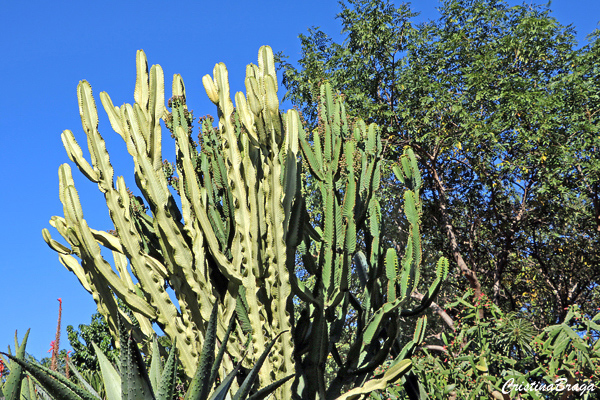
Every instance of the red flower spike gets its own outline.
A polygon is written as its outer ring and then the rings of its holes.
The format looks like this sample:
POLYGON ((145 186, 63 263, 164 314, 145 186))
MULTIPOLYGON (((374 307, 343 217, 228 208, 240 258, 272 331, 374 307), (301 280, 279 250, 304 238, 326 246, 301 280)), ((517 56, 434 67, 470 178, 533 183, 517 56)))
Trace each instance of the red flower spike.
POLYGON ((62 299, 58 297, 59 305, 58 316, 57 329, 55 339, 52 343, 52 347, 50 351, 48 351, 52 353, 51 361, 51 365, 50 369, 56 372, 57 368, 57 359, 59 351, 60 335, 61 320, 62 310, 62 299))

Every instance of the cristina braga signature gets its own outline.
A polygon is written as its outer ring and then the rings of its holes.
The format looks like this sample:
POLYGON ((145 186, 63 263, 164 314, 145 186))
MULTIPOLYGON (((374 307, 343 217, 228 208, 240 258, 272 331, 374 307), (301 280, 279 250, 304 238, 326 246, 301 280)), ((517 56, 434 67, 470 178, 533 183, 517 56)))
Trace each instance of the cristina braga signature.
POLYGON ((583 393, 595 391, 596 387, 594 383, 587 384, 577 384, 579 383, 571 384, 567 383, 567 378, 559 378, 554 383, 548 384, 542 382, 528 383, 524 385, 514 383, 514 378, 511 378, 505 382, 502 388, 502 394, 508 394, 513 390, 520 392, 529 392, 533 391, 540 392, 562 392, 566 390, 569 391, 583 393))

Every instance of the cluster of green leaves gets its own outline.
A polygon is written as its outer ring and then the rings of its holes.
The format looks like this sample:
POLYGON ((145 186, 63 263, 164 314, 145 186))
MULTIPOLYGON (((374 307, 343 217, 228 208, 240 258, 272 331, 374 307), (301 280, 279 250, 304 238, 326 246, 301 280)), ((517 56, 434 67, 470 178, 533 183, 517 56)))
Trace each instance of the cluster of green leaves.
POLYGON ((600 312, 591 318, 583 312, 579 306, 570 306, 563 322, 546 328, 533 341, 533 351, 537 361, 528 376, 540 376, 549 384, 559 377, 567 377, 570 383, 576 382, 581 385, 597 384, 600 376, 600 312))
MULTIPOLYGON (((521 313, 505 313, 484 294, 474 304, 471 300, 472 291, 468 290, 446 306, 456 314, 454 329, 441 334, 443 347, 422 345, 414 360, 412 373, 417 377, 415 381, 422 399, 460 399, 501 398, 508 393, 512 399, 517 394, 507 382, 525 386, 539 387, 543 384, 548 386, 557 382, 577 384, 581 387, 589 387, 597 381, 600 373, 600 328, 598 324, 600 313, 591 318, 582 313, 579 306, 570 307, 563 323, 550 325, 539 333, 521 313)), ((395 385, 372 394, 372 398, 407 399, 407 394, 403 386, 395 385)), ((562 396, 565 391, 546 393, 542 390, 520 391, 521 399, 544 399, 546 395, 562 396)), ((592 398, 594 391, 587 391, 582 398, 592 398)))
POLYGON ((487 397, 494 392, 501 392, 503 385, 510 376, 530 368, 533 361, 533 349, 531 345, 536 331, 529 321, 517 313, 504 313, 484 294, 473 304, 470 300, 473 292, 469 290, 446 307, 457 311, 454 326, 456 330, 442 333, 443 351, 439 352, 425 348, 415 364, 415 371, 419 377, 420 384, 430 398, 442 399, 451 392, 460 399, 474 399, 487 397))
MULTIPOLYGON (((412 24, 415 14, 406 4, 396 8, 383 0, 350 0, 342 3, 340 15, 346 41, 337 44, 321 30, 311 30, 308 35, 301 35, 302 55, 297 69, 279 55, 288 97, 301 111, 309 123, 315 124, 317 85, 325 79, 346 96, 351 113, 384 127, 385 157, 393 162, 405 146, 410 145, 419 157, 424 183, 423 225, 425 254, 440 251, 454 262, 465 279, 456 278, 456 285, 463 289, 466 283, 476 293, 487 292, 503 310, 527 310, 538 329, 565 318, 565 307, 579 302, 585 310, 598 295, 595 283, 599 281, 600 197, 599 122, 600 110, 600 70, 596 61, 600 52, 597 34, 586 47, 577 48, 573 28, 559 24, 545 6, 510 6, 502 0, 443 0, 439 19, 419 25, 412 24)), ((390 241, 405 233, 397 211, 400 206, 391 195, 382 210, 390 241)), ((393 188, 398 182, 389 178, 384 183, 393 188)))
POLYGON ((104 317, 99 313, 94 313, 91 318, 90 325, 80 324, 76 330, 72 325, 67 326, 68 339, 73 351, 70 360, 79 370, 99 371, 99 366, 97 357, 92 343, 95 343, 111 362, 115 363, 118 357, 118 352, 114 345, 114 342, 107 324, 104 317))

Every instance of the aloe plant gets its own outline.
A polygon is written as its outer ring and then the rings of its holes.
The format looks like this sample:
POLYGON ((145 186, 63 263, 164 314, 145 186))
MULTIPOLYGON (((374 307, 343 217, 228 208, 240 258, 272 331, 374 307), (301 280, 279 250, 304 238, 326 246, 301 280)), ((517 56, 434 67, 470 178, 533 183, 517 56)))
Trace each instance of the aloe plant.
POLYGON ((307 133, 296 110, 280 113, 272 49, 264 45, 259 51, 258 66, 251 64, 246 68, 246 95, 237 92, 234 105, 230 97, 227 70, 221 62, 202 80, 208 96, 217 107, 218 125, 213 127, 212 118, 202 118, 198 143, 192 136, 194 119, 187 107, 185 86, 180 75, 174 75, 169 110, 164 104, 163 72, 158 64, 148 68, 144 51, 137 52, 137 76, 133 103, 115 107, 106 92, 99 95, 113 129, 122 137, 134 162, 136 183, 141 196, 132 195, 123 177, 116 177, 103 139, 98 130, 98 117, 90 83, 81 80, 77 88, 80 114, 92 160, 88 163, 71 130, 63 131, 62 138, 69 157, 88 179, 97 184, 104 196, 115 228, 111 233, 88 227, 68 163, 59 167, 60 195, 65 217, 52 216, 51 223, 69 245, 58 243, 45 228, 42 237, 93 296, 99 311, 106 317, 113 335, 118 342, 117 316, 149 347, 155 322, 176 345, 182 366, 191 380, 207 337, 207 326, 213 305, 218 306, 217 339, 223 342, 229 321, 235 313, 242 323, 232 331, 219 373, 225 374, 235 369, 234 360, 244 359, 243 367, 250 369, 268 349, 268 337, 277 338, 258 376, 263 387, 295 374, 296 378, 282 386, 276 393, 277 398, 330 399, 340 396, 343 387, 356 387, 360 397, 370 390, 369 381, 376 367, 392 353, 396 358, 399 374, 385 376, 385 380, 395 379, 410 367, 410 361, 404 361, 396 337, 399 331, 398 317, 417 315, 431 303, 447 273, 447 260, 441 259, 437 267, 438 276, 420 305, 410 306, 410 293, 418 285, 421 260, 419 191, 421 183, 414 154, 408 149, 395 172, 407 188, 404 199, 409 231, 405 253, 399 262, 394 250, 385 250, 380 230, 380 208, 377 198, 380 176, 381 141, 378 126, 347 117, 342 96, 335 96, 329 84, 322 85, 319 129, 307 133), (337 348, 349 311, 359 315, 348 353, 341 355, 337 348), (176 141, 176 163, 162 160, 161 118, 176 141), (323 367, 331 356, 336 362, 334 378, 327 386, 323 367), (117 306, 117 297, 127 305, 140 326, 135 327, 117 306), (309 285, 296 275, 296 269, 303 268, 314 284, 309 285), (105 259, 101 247, 113 251, 113 266, 105 259), (300 319, 294 320, 294 298, 299 299, 300 319), (174 305, 165 288, 173 288, 179 307, 174 305), (350 287, 351 279, 360 279, 359 293, 350 287), (309 207, 310 192, 321 198, 309 207))
MULTIPOLYGON (((20 395, 22 383, 28 381, 20 365, 11 358, 9 363, 7 359, 0 356, 0 360, 7 366, 10 372, 8 376, 4 382, 0 381, 0 397, 4 397, 5 400, 16 400, 20 399, 20 395)), ((18 343, 17 332, 15 332, 15 355, 13 356, 9 347, 9 351, 8 358, 13 357, 20 360, 23 360, 25 356, 25 349, 30 331, 28 329, 22 340, 21 344, 18 343)), ((1 354, 7 354, 5 353, 0 353, 1 354)))
MULTIPOLYGON (((119 324, 121 345, 119 369, 115 368, 95 345, 99 361, 107 400, 135 399, 144 400, 172 400, 175 391, 177 361, 176 346, 172 346, 166 364, 162 365, 157 341, 154 338, 149 373, 146 367, 145 362, 133 337, 123 324, 119 324)), ((205 341, 197 370, 185 396, 185 400, 208 400, 224 399, 228 396, 234 400, 257 400, 265 398, 291 378, 291 375, 251 394, 254 383, 258 377, 258 373, 275 342, 272 340, 237 390, 231 393, 232 384, 242 366, 240 361, 234 370, 222 379, 220 384, 214 388, 229 336, 235 327, 235 317, 231 318, 224 340, 215 356, 217 340, 217 322, 218 308, 215 304, 208 323, 205 341)), ((14 382, 20 378, 20 371, 24 370, 36 379, 52 399, 63 400, 89 400, 100 399, 99 395, 74 367, 73 372, 83 385, 77 385, 59 373, 33 362, 25 362, 19 352, 17 356, 5 354, 15 365, 14 382)), ((26 390, 28 394, 32 386, 26 380, 21 391, 26 390)), ((19 393, 11 389, 7 386, 7 393, 19 393)))

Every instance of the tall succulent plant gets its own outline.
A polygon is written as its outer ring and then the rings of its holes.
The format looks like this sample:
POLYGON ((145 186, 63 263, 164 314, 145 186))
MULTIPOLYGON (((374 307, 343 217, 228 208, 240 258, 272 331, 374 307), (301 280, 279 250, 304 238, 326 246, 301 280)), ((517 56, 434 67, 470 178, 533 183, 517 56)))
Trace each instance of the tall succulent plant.
POLYGON ((42 232, 45 240, 90 293, 117 338, 116 317, 128 318, 117 306, 116 296, 129 306, 140 327, 133 327, 138 337, 151 337, 153 321, 176 343, 181 363, 190 377, 195 369, 213 305, 219 307, 217 337, 222 340, 233 312, 242 322, 230 336, 221 372, 232 371, 234 359, 240 359, 249 338, 249 351, 244 365, 249 368, 265 351, 268 337, 278 337, 259 375, 262 386, 296 373, 296 379, 280 388, 276 398, 336 398, 346 385, 357 387, 352 396, 361 396, 369 391, 368 381, 376 367, 392 352, 398 357, 397 374, 386 374, 385 382, 395 379, 410 367, 396 341, 400 315, 416 315, 430 304, 447 272, 447 260, 438 262, 438 277, 420 305, 411 309, 403 309, 419 279, 421 252, 419 233, 420 204, 419 199, 420 177, 413 152, 408 150, 396 172, 408 188, 405 195, 405 209, 410 228, 405 254, 398 264, 395 250, 384 251, 380 230, 380 211, 375 189, 379 187, 381 144, 378 127, 347 118, 342 97, 335 97, 328 83, 322 87, 319 130, 308 135, 296 110, 280 113, 272 49, 264 45, 259 51, 258 66, 250 64, 246 70, 246 95, 237 92, 234 106, 230 97, 227 70, 221 62, 202 80, 209 97, 218 109, 218 126, 213 128, 211 118, 203 119, 198 143, 192 138, 192 115, 187 109, 185 88, 181 76, 174 75, 169 112, 164 104, 163 71, 157 64, 148 71, 145 53, 138 51, 135 104, 115 107, 106 92, 99 95, 114 130, 123 138, 135 164, 135 180, 142 197, 131 196, 123 177, 116 178, 98 124, 96 108, 90 84, 82 80, 78 86, 79 109, 91 156, 90 165, 70 130, 61 135, 71 161, 103 192, 115 227, 115 234, 91 229, 85 221, 68 163, 59 167, 60 193, 65 217, 52 217, 51 223, 70 246, 54 241, 47 229, 42 232), (176 141, 176 164, 163 163, 161 150, 161 118, 176 141), (358 318, 349 353, 341 355, 337 348, 351 308, 358 318), (328 389, 324 380, 324 366, 330 355, 337 363, 336 376, 328 389), (300 265, 314 280, 312 287, 295 274, 300 265), (112 251, 114 266, 104 259, 101 246, 112 251), (314 208, 305 201, 310 192, 320 196, 314 208), (299 299, 300 319, 294 320, 294 295, 299 299), (166 286, 173 288, 180 308, 170 300, 166 286), (361 282, 359 292, 350 289, 353 275, 361 282), (181 208, 168 185, 176 188, 181 208))
MULTIPOLYGON (((404 196, 404 209, 408 222, 407 242, 404 255, 399 262, 395 249, 388 249, 384 253, 380 229, 380 207, 376 193, 380 178, 381 143, 378 128, 373 124, 367 126, 361 119, 351 125, 341 97, 334 98, 330 86, 326 84, 321 88, 319 126, 310 138, 302 130, 299 137, 303 155, 322 205, 297 238, 288 238, 288 246, 296 244, 306 272, 314 278, 314 285, 309 289, 294 274, 290 275, 295 294, 304 301, 304 309, 296 325, 295 337, 297 369, 302 372, 295 388, 302 398, 336 398, 345 387, 356 387, 340 398, 358 398, 383 385, 399 379, 410 367, 410 361, 405 359, 419 342, 412 342, 405 348, 400 348, 397 339, 399 331, 399 317, 417 315, 427 308, 437 293, 448 272, 448 261, 442 257, 437 266, 437 278, 420 304, 412 308, 401 308, 409 304, 410 294, 418 285, 422 257, 419 230, 421 210, 419 195, 421 180, 414 153, 408 148, 394 169, 397 179, 407 187, 404 196), (389 371, 378 382, 369 380, 374 372, 391 354, 396 357, 389 371), (331 355, 336 365, 335 377, 326 388, 322 367, 331 355), (344 329, 352 329, 350 347, 343 356, 338 350, 344 329), (354 274, 359 282, 358 290, 351 290, 351 279, 354 274), (356 317, 356 324, 347 325, 351 313, 356 317)), ((415 337, 420 337, 426 322, 422 319, 415 337)))

